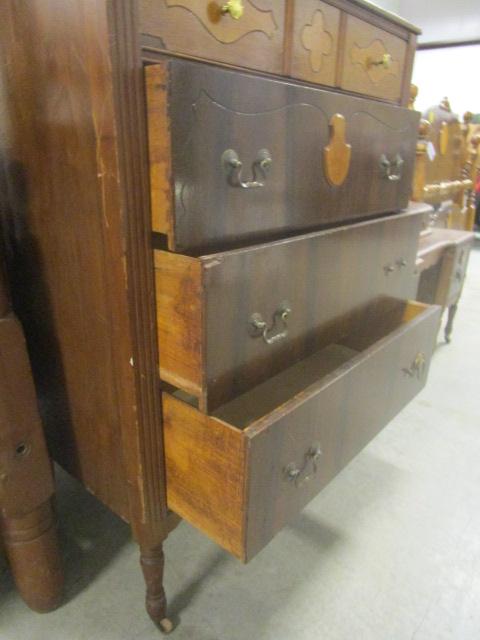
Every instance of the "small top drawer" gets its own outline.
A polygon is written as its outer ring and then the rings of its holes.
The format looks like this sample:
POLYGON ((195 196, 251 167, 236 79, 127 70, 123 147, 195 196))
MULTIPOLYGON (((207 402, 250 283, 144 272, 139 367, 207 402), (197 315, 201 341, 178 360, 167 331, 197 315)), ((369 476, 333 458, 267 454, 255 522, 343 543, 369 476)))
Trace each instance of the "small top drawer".
POLYGON ((413 174, 419 113, 382 103, 282 81, 253 76, 170 58, 163 63, 148 66, 146 70, 151 184, 152 225, 154 230, 168 235, 170 249, 182 252, 216 250, 219 246, 238 245, 378 214, 398 211, 408 206, 413 174))
POLYGON ((343 48, 343 60, 340 81, 341 88, 350 91, 396 102, 400 101, 402 91, 407 43, 398 37, 382 29, 376 27, 352 15, 348 15, 346 19, 346 30, 343 48))
POLYGON ((203 0, 140 0, 140 26, 142 33, 160 38, 164 49, 171 52, 274 73, 281 73, 283 66, 283 52, 285 5, 285 0, 241 0, 222 0, 210 2, 203 0))
POLYGON ((330 86, 336 86, 336 70, 339 44, 339 31, 341 11, 337 8, 320 0, 306 0, 294 2, 293 15, 293 28, 290 67, 290 76, 312 82, 330 86))

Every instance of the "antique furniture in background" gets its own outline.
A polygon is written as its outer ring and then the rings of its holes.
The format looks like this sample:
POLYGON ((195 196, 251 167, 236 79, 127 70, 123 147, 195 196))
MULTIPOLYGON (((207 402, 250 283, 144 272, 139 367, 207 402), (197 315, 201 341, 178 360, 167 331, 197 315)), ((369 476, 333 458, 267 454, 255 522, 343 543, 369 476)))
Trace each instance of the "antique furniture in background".
MULTIPOLYGON (((473 227, 475 214, 475 183, 479 173, 480 135, 471 135, 471 124, 472 114, 468 112, 464 115, 464 123, 460 124, 457 117, 452 113, 448 99, 444 98, 438 106, 428 110, 423 115, 427 118, 420 121, 415 171, 413 199, 428 202, 435 206, 435 211, 426 218, 420 237, 417 260, 419 275, 417 299, 425 303, 441 305, 442 309, 448 308, 448 318, 445 330, 445 339, 449 343, 456 311, 467 270, 469 254, 474 241, 473 227)), ((417 94, 417 88, 412 84, 410 108, 412 108, 417 94)))
MULTIPOLYGON (((479 170, 479 151, 480 135, 472 135, 470 123, 473 115, 469 112, 465 113, 463 124, 452 111, 448 99, 444 98, 440 104, 425 111, 419 130, 419 141, 415 174, 413 200, 427 202, 433 205, 435 210, 425 226, 472 230, 475 216, 475 183, 479 170)), ((412 85, 411 90, 410 107, 413 108, 418 89, 412 85)))
POLYGON ((461 294, 467 270, 470 252, 474 242, 474 233, 467 231, 434 228, 420 238, 417 263, 420 276, 416 299, 424 303, 440 305, 443 309, 448 308, 448 318, 444 333, 446 342, 450 342, 454 319, 461 294))
POLYGON ((425 205, 407 206, 413 172, 419 114, 406 110, 417 30, 401 19, 360 0, 230 0, 221 3, 198 0, 32 0, 27 4, 8 0, 0 26, 5 100, 10 120, 11 193, 24 184, 26 199, 15 201, 17 279, 25 290, 17 309, 26 323, 50 443, 59 462, 130 525, 140 545, 148 614, 167 632, 172 626, 166 615, 162 542, 181 515, 242 560, 250 559, 425 385, 440 309, 410 301, 416 290, 415 262, 421 222, 431 209, 425 205))
POLYGON ((12 312, 2 267, 0 274, 0 535, 17 588, 27 605, 35 611, 44 612, 52 610, 60 603, 63 589, 63 574, 56 536, 56 524, 51 502, 54 491, 52 471, 37 407, 37 402, 23 332, 19 322, 12 312))

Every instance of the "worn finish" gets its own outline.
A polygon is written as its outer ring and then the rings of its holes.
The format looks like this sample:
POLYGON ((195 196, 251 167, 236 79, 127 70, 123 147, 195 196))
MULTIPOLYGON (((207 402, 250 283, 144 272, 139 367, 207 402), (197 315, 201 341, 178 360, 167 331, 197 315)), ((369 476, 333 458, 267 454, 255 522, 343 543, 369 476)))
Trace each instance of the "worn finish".
POLYGON ((136 3, 129 0, 92 2, 85 0, 36 0, 26 4, 11 0, 3 6, 0 28, 3 111, 8 115, 5 157, 9 190, 10 225, 13 230, 11 271, 18 295, 16 303, 25 325, 38 386, 43 399, 48 436, 56 458, 107 505, 131 524, 135 537, 150 549, 161 543, 167 533, 160 404, 148 195, 147 143, 144 110, 144 81, 135 15, 136 3))
POLYGON ((155 334, 147 331, 154 286, 149 291, 148 216, 142 214, 142 198, 147 195, 138 156, 146 147, 142 147, 142 127, 125 128, 122 124, 142 108, 141 93, 143 86, 139 50, 121 48, 137 31, 130 25, 129 3, 97 3, 94 8, 84 0, 55 1, 37 0, 27 6, 7 2, 2 23, 3 69, 10 126, 11 147, 6 150, 11 194, 18 194, 12 202, 11 217, 18 232, 13 240, 12 273, 22 295, 17 304, 26 325, 36 378, 45 401, 48 436, 57 459, 113 510, 132 523, 138 537, 147 526, 158 545, 163 534, 161 432, 157 391, 156 368, 148 368, 148 358, 156 351, 155 334), (110 48, 110 31, 119 33, 110 48), (54 94, 44 88, 63 87, 54 94), (126 80, 125 66, 132 70, 126 80))
MULTIPOLYGON (((141 547, 149 614, 166 630, 162 540, 178 519, 167 516, 159 377, 173 371, 169 383, 197 395, 198 411, 187 404, 185 392, 166 397, 181 417, 166 425, 176 466, 179 509, 240 557, 249 558, 286 521, 268 506, 264 525, 255 520, 261 505, 254 506, 253 449, 265 433, 273 433, 287 402, 299 401, 292 414, 321 394, 322 384, 334 370, 344 372, 380 340, 403 328, 388 324, 389 311, 381 304, 372 311, 371 300, 382 292, 400 295, 414 283, 412 251, 419 233, 412 234, 421 211, 372 224, 355 228, 338 250, 338 239, 346 230, 325 233, 327 261, 313 241, 287 236, 369 216, 394 213, 408 204, 417 115, 380 103, 326 93, 312 87, 170 59, 162 54, 203 57, 214 64, 288 74, 294 45, 294 4, 256 0, 207 5, 197 0, 142 1, 36 0, 29 4, 9 0, 0 30, 10 131, 6 151, 13 236, 11 271, 23 288, 18 307, 25 319, 54 449, 64 465, 116 512, 130 522, 141 547), (228 399, 241 404, 241 393, 260 383, 269 385, 269 424, 257 421, 258 433, 242 427, 253 407, 241 409, 232 425, 205 413, 228 399), (158 286, 160 351, 157 347, 154 277, 148 186, 149 150, 155 229, 169 238, 169 247, 188 255, 162 253, 158 286), (330 140, 329 124, 334 114, 345 116, 345 138, 352 147, 348 172, 334 137, 330 140), (164 62, 160 72, 147 78, 147 91, 160 99, 150 106, 150 139, 147 145, 143 63, 164 62), (332 142, 334 160, 329 183, 322 165, 324 150, 332 142), (323 290, 324 313, 316 288, 319 273, 332 281, 323 290), (272 244, 233 251, 233 247, 261 241, 272 244), (223 492, 203 497, 201 488, 219 486, 223 492), (198 474, 197 485, 185 471, 187 462, 198 474), (263 353, 283 354, 273 365, 263 353), (288 286, 284 298, 278 272, 288 286), (367 246, 377 260, 364 259, 367 246), (290 353, 282 350, 293 334, 290 353), (372 188, 364 189, 366 173, 372 188)), ((339 18, 334 77, 339 86, 348 18, 352 16, 412 46, 411 27, 361 2, 334 0, 323 8, 339 18)), ((302 487, 317 470, 320 448, 306 441, 301 444, 305 460, 290 459, 287 482, 302 487)), ((302 30, 311 69, 322 68, 328 46, 314 35, 325 30, 317 14, 302 30)), ((403 368, 414 383, 426 367, 427 355, 410 352, 403 368)), ((275 504, 290 517, 283 490, 272 487, 275 504)), ((153 236, 154 247, 167 247, 166 237, 153 236)), ((416 317, 403 323, 413 335, 416 317)), ((400 96, 381 100, 404 102, 400 96)))
POLYGON ((407 207, 411 190, 418 116, 415 112, 357 98, 351 98, 318 89, 217 69, 194 63, 171 59, 147 71, 152 197, 154 230, 169 234, 169 248, 178 251, 199 251, 227 244, 245 244, 262 239, 372 215, 400 210, 407 207), (330 143, 329 121, 338 113, 345 119, 345 135, 351 147, 351 160, 348 175, 339 187, 329 184, 323 165, 323 151, 330 143), (224 155, 227 150, 234 150, 241 161, 243 180, 261 179, 262 186, 242 188, 233 185, 224 155), (165 193, 171 173, 173 216, 160 213, 161 206, 154 207, 160 193, 165 193), (390 181, 381 167, 382 155, 392 162, 399 156, 403 161, 398 180, 390 181), (255 165, 263 150, 268 150, 273 162, 262 175, 255 165), (163 130, 171 132, 171 160, 168 168, 165 159, 163 130), (161 107, 167 101, 169 106, 168 119, 161 107), (365 175, 369 175, 369 189, 365 188, 365 175))
POLYGON ((215 417, 207 416, 168 394, 164 395, 167 490, 168 503, 171 508, 243 560, 248 560, 343 468, 370 440, 425 384, 429 361, 434 345, 440 310, 415 303, 402 303, 387 299, 375 302, 358 312, 354 321, 346 330, 338 323, 329 347, 306 361, 303 377, 305 388, 300 388, 298 367, 294 367, 266 383, 261 390, 266 400, 266 414, 254 415, 253 421, 243 425, 244 412, 257 407, 258 395, 255 391, 220 409, 215 417), (268 395, 282 387, 283 403, 276 408, 268 410, 268 395), (415 363, 421 354, 422 360, 417 369, 415 363), (288 474, 293 470, 300 471, 295 477, 288 474))
MULTIPOLYGON (((262 381, 327 343, 337 321, 351 310, 383 294, 407 298, 414 296, 416 289, 415 269, 416 247, 423 216, 428 209, 418 205, 407 213, 385 219, 357 224, 253 247, 194 258, 159 251, 155 252, 160 373, 166 381, 198 397, 204 410, 211 410, 262 381), (252 337, 250 321, 252 314, 259 313, 270 325, 274 313, 285 300, 292 311, 287 319, 288 335, 270 345, 260 337, 252 337)), ((282 323, 278 322, 269 335, 280 332, 282 323)))

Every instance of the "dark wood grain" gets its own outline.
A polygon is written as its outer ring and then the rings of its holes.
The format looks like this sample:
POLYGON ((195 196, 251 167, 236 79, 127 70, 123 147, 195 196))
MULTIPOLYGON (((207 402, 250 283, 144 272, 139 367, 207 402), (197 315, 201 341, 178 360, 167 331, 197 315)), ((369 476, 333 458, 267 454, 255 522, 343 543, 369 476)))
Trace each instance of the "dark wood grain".
POLYGON ((249 560, 331 480, 425 384, 440 314, 440 308, 380 298, 359 311, 347 333, 339 323, 328 349, 318 353, 314 365, 307 364, 308 373, 303 375, 305 388, 299 390, 299 368, 293 367, 264 385, 262 395, 275 394, 279 384, 283 389, 281 405, 269 410, 262 416, 252 415, 252 422, 244 424, 244 415, 257 405, 258 395, 255 390, 242 396, 234 406, 227 405, 209 417, 167 393, 164 398, 168 504, 171 508, 242 560, 249 560), (285 475, 290 464, 300 470, 297 484, 285 475), (420 353, 426 361, 417 374, 411 367, 420 353), (308 453, 318 447, 322 452, 315 464, 308 460, 308 453))
MULTIPOLYGON (((165 380, 200 398, 204 409, 210 411, 326 344, 338 320, 355 308, 383 294, 413 298, 416 290, 415 264, 417 240, 426 207, 418 205, 408 213, 267 244, 194 258, 158 251, 156 257, 158 329, 161 347, 160 370, 165 380), (259 313, 270 325, 274 313, 283 301, 288 301, 292 310, 288 322, 288 337, 275 344, 267 345, 261 337, 252 337, 249 332, 249 320, 253 313, 259 313)), ((272 333, 280 332, 278 325, 272 333)))
MULTIPOLYGON (((408 205, 414 168, 415 140, 419 115, 415 112, 357 98, 350 98, 319 89, 216 69, 203 65, 173 59, 164 63, 168 70, 169 128, 171 132, 171 160, 174 218, 169 237, 169 246, 176 251, 199 251, 219 244, 248 243, 277 234, 282 235, 372 215, 400 210, 408 205), (345 117, 347 143, 351 145, 351 163, 346 179, 339 187, 330 184, 323 166, 323 152, 330 142, 329 124, 334 113, 345 117), (221 159, 227 149, 234 149, 243 164, 243 181, 252 180, 252 165, 262 149, 270 151, 273 161, 262 187, 247 189, 231 186, 221 159), (398 153, 404 161, 399 181, 391 181, 385 176, 380 163, 383 153, 392 162, 398 153), (370 183, 365 189, 365 175, 370 183)), ((161 103, 165 101, 166 82, 159 82, 150 87, 149 103, 152 135, 161 135, 154 92, 161 103)), ((152 200, 155 206, 157 194, 166 188, 156 172, 152 177, 152 200)), ((153 209, 153 220, 164 219, 165 215, 153 209)))

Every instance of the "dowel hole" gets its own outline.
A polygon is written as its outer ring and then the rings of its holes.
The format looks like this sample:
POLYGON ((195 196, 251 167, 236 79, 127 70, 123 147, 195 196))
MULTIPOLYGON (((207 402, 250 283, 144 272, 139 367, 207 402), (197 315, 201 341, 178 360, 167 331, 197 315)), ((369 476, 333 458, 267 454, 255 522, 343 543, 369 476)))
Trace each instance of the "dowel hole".
POLYGON ((15 449, 15 453, 17 457, 23 457, 27 455, 29 453, 30 449, 29 445, 24 442, 18 443, 15 449))

